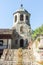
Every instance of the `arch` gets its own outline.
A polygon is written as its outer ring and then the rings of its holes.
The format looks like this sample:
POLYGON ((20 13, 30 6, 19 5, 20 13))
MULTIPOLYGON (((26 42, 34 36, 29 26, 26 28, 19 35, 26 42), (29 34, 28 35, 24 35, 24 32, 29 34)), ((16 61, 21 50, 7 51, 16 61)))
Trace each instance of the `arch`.
POLYGON ((28 20, 28 15, 26 15, 26 20, 28 20))
POLYGON ((20 16, 20 21, 23 21, 23 17, 24 18, 22 13, 20 16))
POLYGON ((24 40, 22 38, 20 41, 20 47, 23 47, 24 45, 24 40))

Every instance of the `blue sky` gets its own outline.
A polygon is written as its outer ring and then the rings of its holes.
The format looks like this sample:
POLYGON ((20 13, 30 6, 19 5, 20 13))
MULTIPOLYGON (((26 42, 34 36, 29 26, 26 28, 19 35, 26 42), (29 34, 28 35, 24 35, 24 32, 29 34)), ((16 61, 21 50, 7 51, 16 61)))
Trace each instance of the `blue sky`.
POLYGON ((30 13, 31 13, 30 22, 32 30, 33 29, 35 29, 43 24, 43 0, 0 0, 0 28, 11 28, 13 24, 13 14, 18 8, 19 10, 19 8, 21 4, 22 3, 25 9, 30 13))

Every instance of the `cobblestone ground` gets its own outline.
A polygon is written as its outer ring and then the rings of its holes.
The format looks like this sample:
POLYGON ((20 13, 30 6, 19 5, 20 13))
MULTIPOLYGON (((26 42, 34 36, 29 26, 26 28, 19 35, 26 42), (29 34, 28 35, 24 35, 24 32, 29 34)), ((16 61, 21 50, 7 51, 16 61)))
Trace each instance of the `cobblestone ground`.
POLYGON ((0 61, 0 65, 36 65, 35 62, 35 57, 34 59, 32 48, 31 50, 27 49, 17 49, 19 50, 15 49, 6 49, 3 51, 3 55, 1 57, 0 61))

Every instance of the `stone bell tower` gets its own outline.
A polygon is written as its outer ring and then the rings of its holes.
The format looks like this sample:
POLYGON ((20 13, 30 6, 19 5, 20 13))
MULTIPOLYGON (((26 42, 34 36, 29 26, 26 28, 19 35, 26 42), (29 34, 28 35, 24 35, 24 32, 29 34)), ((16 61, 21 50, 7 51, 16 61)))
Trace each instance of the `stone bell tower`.
POLYGON ((13 31, 12 34, 12 36, 11 41, 12 41, 11 45, 11 49, 6 49, 3 51, 3 55, 1 57, 1 63, 0 64, 3 65, 35 65, 36 62, 35 61, 33 54, 33 49, 31 48, 32 49, 27 48, 28 45, 31 39, 31 32, 30 19, 30 13, 28 13, 28 11, 23 8, 23 5, 21 5, 20 9, 13 14, 14 16, 13 26, 11 30, 13 31), (19 48, 19 49, 18 50, 18 48, 19 48))
POLYGON ((21 47, 25 48, 27 46, 31 39, 31 32, 30 19, 30 15, 32 14, 28 13, 28 11, 24 9, 22 3, 21 6, 19 10, 18 10, 14 13, 13 14, 14 17, 13 22, 13 27, 12 28, 16 30, 16 32, 20 35, 18 38, 17 37, 15 41, 17 42, 15 44, 17 43, 17 46, 18 48, 21 47))

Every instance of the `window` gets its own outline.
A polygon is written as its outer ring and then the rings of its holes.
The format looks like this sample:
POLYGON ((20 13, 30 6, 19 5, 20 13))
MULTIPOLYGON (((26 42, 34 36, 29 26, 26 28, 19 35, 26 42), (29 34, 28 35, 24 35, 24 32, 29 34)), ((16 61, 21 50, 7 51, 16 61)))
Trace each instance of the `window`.
POLYGON ((17 20, 17 15, 15 15, 15 23, 17 20))
POLYGON ((22 38, 20 41, 20 47, 23 47, 24 45, 24 40, 22 38))
POLYGON ((3 46, 3 40, 0 40, 0 46, 3 46))
POLYGON ((28 20, 28 16, 26 14, 26 20, 28 20))
POLYGON ((21 14, 20 17, 20 21, 23 21, 23 14, 21 14))

